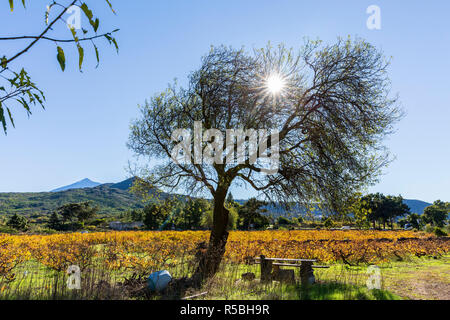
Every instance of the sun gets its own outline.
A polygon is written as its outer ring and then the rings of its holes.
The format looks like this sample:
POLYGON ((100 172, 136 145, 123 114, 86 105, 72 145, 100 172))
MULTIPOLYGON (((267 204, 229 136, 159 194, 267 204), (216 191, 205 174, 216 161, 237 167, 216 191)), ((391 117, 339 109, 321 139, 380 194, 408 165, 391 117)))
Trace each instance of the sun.
POLYGON ((271 94, 275 95, 281 93, 285 86, 285 82, 282 77, 281 77, 277 74, 273 74, 268 77, 266 81, 266 85, 267 89, 271 94))

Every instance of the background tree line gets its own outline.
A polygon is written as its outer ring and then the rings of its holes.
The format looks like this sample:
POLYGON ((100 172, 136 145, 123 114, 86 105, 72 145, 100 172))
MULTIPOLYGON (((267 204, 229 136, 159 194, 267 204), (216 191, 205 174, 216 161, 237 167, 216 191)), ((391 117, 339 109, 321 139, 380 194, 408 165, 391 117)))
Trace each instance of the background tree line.
MULTIPOLYGON (((436 232, 436 228, 442 229, 449 225, 450 203, 438 200, 424 210, 422 215, 411 211, 400 196, 387 196, 380 193, 356 196, 349 201, 344 211, 327 213, 324 208, 320 215, 308 214, 299 215, 289 211, 288 206, 284 215, 274 218, 267 208, 267 202, 252 198, 241 204, 235 201, 229 192, 225 205, 230 214, 230 218, 227 225, 228 230, 264 230, 269 228, 282 229, 315 228, 335 228, 346 224, 363 229, 389 229, 401 228, 423 230, 430 232, 436 232)), ((130 209, 124 214, 119 215, 119 219, 123 221, 143 221, 146 230, 210 230, 213 225, 213 205, 211 200, 199 198, 184 198, 170 197, 165 199, 150 201, 143 209, 138 208, 130 209)), ((98 217, 99 207, 93 205, 92 201, 66 203, 53 211, 47 220, 46 225, 49 229, 57 231, 75 231, 83 229, 96 230, 98 226, 106 228, 109 220, 118 219, 113 216, 101 219, 98 217)), ((5 225, 14 230, 25 232, 33 229, 31 221, 22 215, 16 213, 6 218, 5 225)))
MULTIPOLYGON (((171 198, 160 201, 154 201, 150 203, 142 209, 136 209, 129 211, 125 218, 131 221, 143 221, 147 229, 152 230, 168 230, 172 229, 181 230, 192 230, 211 229, 213 225, 213 212, 212 201, 199 198, 189 198, 185 201, 171 198)), ((228 230, 236 230, 263 229, 269 226, 272 221, 271 217, 264 215, 266 202, 251 198, 242 205, 234 201, 232 194, 229 192, 226 202, 227 209, 230 211, 230 217, 228 221, 228 230)))

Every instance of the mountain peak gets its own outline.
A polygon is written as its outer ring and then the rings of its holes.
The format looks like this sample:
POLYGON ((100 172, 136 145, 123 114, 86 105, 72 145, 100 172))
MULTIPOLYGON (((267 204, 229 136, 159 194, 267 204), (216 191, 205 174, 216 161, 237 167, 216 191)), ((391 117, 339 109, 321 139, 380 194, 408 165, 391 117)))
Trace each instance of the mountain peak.
POLYGON ((57 192, 74 189, 88 188, 92 188, 101 185, 100 183, 96 182, 93 181, 87 178, 83 179, 70 185, 64 186, 53 190, 50 192, 57 192))
POLYGON ((134 182, 136 178, 134 177, 132 177, 118 183, 116 183, 110 186, 113 188, 124 190, 126 190, 130 189, 134 182))

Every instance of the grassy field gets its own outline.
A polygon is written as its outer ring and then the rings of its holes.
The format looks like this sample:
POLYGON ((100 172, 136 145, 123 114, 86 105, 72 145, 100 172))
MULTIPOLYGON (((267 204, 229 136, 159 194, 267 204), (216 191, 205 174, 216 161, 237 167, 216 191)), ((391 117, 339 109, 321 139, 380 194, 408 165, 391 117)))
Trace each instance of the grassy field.
POLYGON ((439 258, 413 258, 409 261, 395 262, 382 267, 382 271, 384 282, 384 288, 407 299, 450 300, 450 256, 446 255, 439 258))
MULTIPOLYGON (((304 288, 300 284, 292 285, 283 284, 275 281, 271 284, 260 284, 259 279, 259 266, 228 265, 218 273, 216 277, 199 289, 189 289, 183 292, 183 296, 191 296, 205 292, 209 293, 196 299, 232 300, 236 299, 246 300, 377 300, 419 299, 444 300, 450 299, 450 255, 445 255, 436 259, 424 257, 420 258, 412 257, 403 261, 395 261, 380 265, 382 284, 381 290, 369 290, 365 284, 368 278, 367 266, 350 266, 340 263, 331 264, 329 269, 315 269, 316 284, 304 288), (254 272, 257 278, 253 281, 245 281, 240 279, 242 274, 248 272, 254 272)), ((121 283, 124 278, 130 278, 132 274, 117 273, 86 272, 84 282, 89 287, 81 292, 74 290, 66 290, 66 282, 67 278, 35 261, 30 261, 17 269, 17 279, 1 289, 0 298, 5 299, 79 299, 88 296, 93 299, 129 299, 128 295, 122 295, 119 286, 112 290, 110 285, 102 288, 102 284, 121 283)), ((136 296, 131 299, 160 299, 160 296, 136 296)), ((169 294, 165 298, 171 299, 182 297, 169 294)))
POLYGON ((207 292, 194 299, 231 299, 334 300, 450 299, 450 242, 448 238, 438 238, 422 233, 407 232, 353 231, 313 231, 235 232, 231 233, 224 260, 217 275, 200 288, 190 285, 189 278, 196 266, 197 245, 208 238, 208 232, 119 232, 88 234, 62 234, 47 236, 0 236, 0 299, 178 299, 207 292), (295 270, 297 284, 287 284, 274 281, 270 284, 259 283, 259 265, 245 263, 248 256, 254 257, 265 253, 268 257, 287 258, 315 258, 320 264, 330 266, 326 269, 315 269, 316 284, 308 286, 299 285, 299 269, 295 270), (152 271, 168 269, 176 281, 164 292, 157 294, 145 290, 147 277, 152 271), (70 265, 78 265, 81 270, 81 290, 70 290, 67 286, 68 275, 66 271, 70 265), (379 289, 368 290, 366 283, 369 277, 368 267, 375 264, 380 268, 381 284, 379 289), (241 280, 243 273, 253 272, 256 278, 252 281, 241 280))
MULTIPOLYGON (((428 257, 409 257, 401 261, 393 261, 379 265, 381 273, 381 289, 368 290, 366 283, 369 277, 366 266, 350 266, 340 263, 331 264, 329 269, 315 269, 316 284, 306 287, 299 285, 286 285, 275 282, 270 285, 260 285, 257 280, 253 282, 237 280, 235 275, 218 276, 215 283, 211 285, 209 295, 203 299, 252 299, 317 300, 388 300, 411 299, 444 300, 450 299, 450 254, 438 258, 428 257)), ((259 273, 257 267, 243 267, 237 274, 245 272, 254 272, 258 277, 259 273)))

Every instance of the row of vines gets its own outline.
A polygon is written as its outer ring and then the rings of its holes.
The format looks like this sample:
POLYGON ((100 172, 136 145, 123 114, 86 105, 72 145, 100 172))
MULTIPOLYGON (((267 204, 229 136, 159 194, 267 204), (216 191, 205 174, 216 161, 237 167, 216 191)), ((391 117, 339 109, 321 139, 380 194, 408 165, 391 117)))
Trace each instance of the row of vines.
MULTIPOLYGON (((176 266, 180 264, 192 262, 199 244, 208 240, 209 232, 203 231, 167 232, 128 232, 116 232, 83 234, 79 233, 47 235, 0 235, 0 280, 14 281, 16 268, 31 261, 39 263, 52 270, 59 272, 66 270, 70 265, 78 265, 83 270, 90 268, 99 268, 116 272, 128 270, 138 274, 145 274, 152 271, 176 266)), ((225 257, 226 262, 240 264, 246 262, 248 257, 254 257, 263 254, 269 257, 317 259, 321 263, 343 262, 349 264, 376 264, 386 262, 393 258, 402 259, 408 256, 438 256, 450 252, 450 239, 433 237, 426 234, 407 231, 340 231, 308 230, 306 231, 278 231, 230 232, 225 257)))

